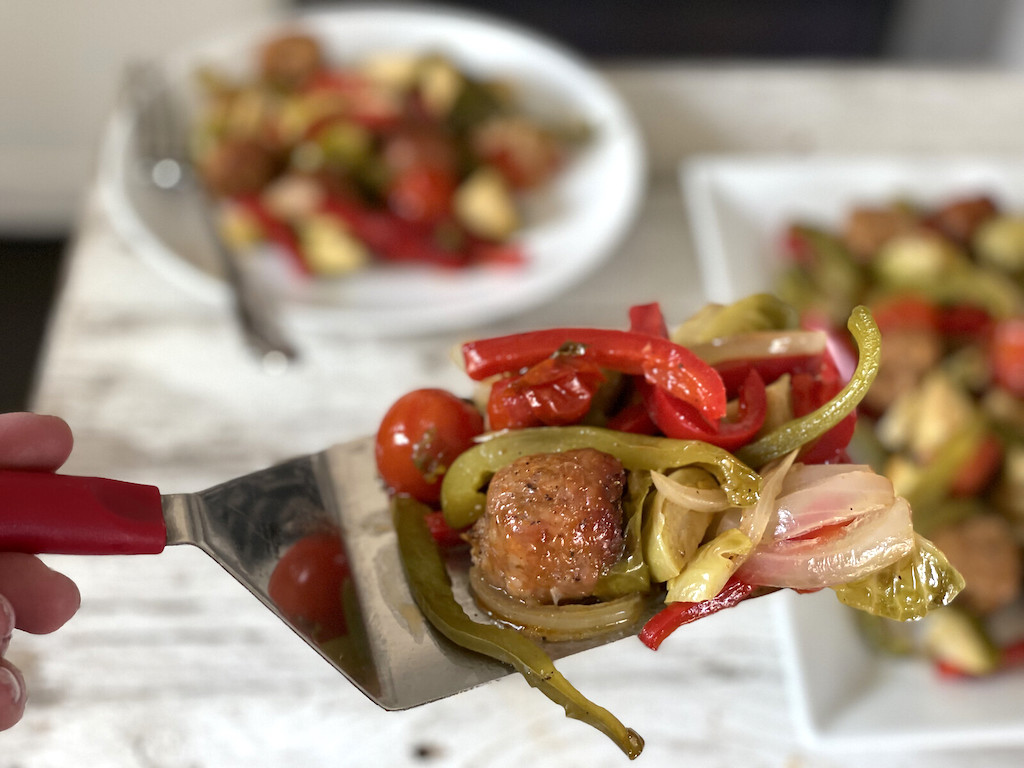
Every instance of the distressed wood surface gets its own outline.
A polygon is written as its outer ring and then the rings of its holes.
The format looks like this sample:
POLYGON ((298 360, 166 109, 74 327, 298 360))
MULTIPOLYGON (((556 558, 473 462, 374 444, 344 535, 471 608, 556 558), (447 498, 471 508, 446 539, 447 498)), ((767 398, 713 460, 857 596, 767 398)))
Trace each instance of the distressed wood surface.
MULTIPOLYGON (((165 492, 198 490, 288 457, 372 432, 388 403, 410 388, 432 384, 466 392, 465 380, 450 364, 447 351, 460 337, 563 324, 621 326, 629 304, 659 299, 673 320, 703 304, 675 175, 677 161, 694 152, 771 151, 1017 151, 1017 82, 993 72, 899 72, 821 67, 765 68, 738 66, 618 67, 607 74, 634 107, 649 142, 653 178, 636 227, 614 259, 559 300, 522 317, 456 334, 382 342, 346 340, 326 333, 302 339, 307 355, 301 366, 277 377, 262 373, 242 347, 225 306, 199 301, 153 272, 112 230, 94 195, 87 200, 38 378, 34 408, 67 418, 78 441, 66 471, 155 484, 165 492), (960 108, 969 93, 974 109, 960 108)), ((84 605, 74 620, 54 636, 16 636, 9 656, 25 670, 33 694, 22 724, 0 735, 0 768, 53 768, 76 764, 111 768, 313 766, 620 766, 628 762, 602 735, 572 720, 515 676, 411 712, 385 713, 359 694, 205 555, 185 547, 156 556, 48 559, 80 583, 84 605)), ((699 623, 672 637, 656 654, 631 639, 560 662, 560 667, 588 696, 609 708, 647 739, 639 765, 748 766, 851 768, 871 764, 884 768, 1021 765, 1024 753, 1015 749, 914 754, 819 753, 802 745, 796 737, 779 649, 779 627, 770 596, 699 623)))

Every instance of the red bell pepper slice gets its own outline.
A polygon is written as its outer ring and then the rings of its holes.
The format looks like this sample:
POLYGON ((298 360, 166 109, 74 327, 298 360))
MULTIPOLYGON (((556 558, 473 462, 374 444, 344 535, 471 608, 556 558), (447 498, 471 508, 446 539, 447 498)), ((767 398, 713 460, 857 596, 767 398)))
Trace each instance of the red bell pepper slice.
POLYGON ((966 304, 958 304, 943 307, 939 315, 939 330, 945 338, 961 343, 984 343, 991 335, 996 323, 992 315, 983 308, 966 304))
POLYGON ((312 271, 304 256, 297 236, 293 230, 287 223, 271 213, 259 198, 254 195, 235 199, 256 221, 266 240, 279 247, 303 275, 310 275, 312 271))
POLYGON ((716 423, 706 422, 695 408, 664 391, 651 387, 645 382, 638 382, 651 418, 661 432, 670 438, 700 440, 731 451, 749 443, 763 426, 767 411, 767 399, 764 381, 756 369, 751 367, 739 393, 739 417, 732 421, 723 419, 716 423))
MULTIPOLYGON (((636 434, 656 435, 660 431, 651 418, 647 406, 639 392, 636 392, 630 402, 609 418, 606 426, 611 429, 636 434)), ((660 338, 668 338, 669 334, 667 324, 658 302, 631 306, 629 310, 630 331, 660 338)), ((633 377, 642 385, 636 389, 642 388, 643 377, 633 377)))
POLYGON ((354 200, 332 197, 324 201, 322 208, 323 212, 339 219, 346 225, 354 236, 363 243, 379 258, 387 261, 420 263, 453 268, 466 266, 467 262, 466 254, 460 250, 444 248, 435 242, 435 231, 433 227, 405 220, 388 211, 369 208, 354 200))
POLYGON ((630 330, 637 333, 643 333, 660 338, 669 338, 667 324, 658 302, 648 304, 631 306, 629 310, 630 330))
POLYGON ((494 267, 507 267, 511 268, 520 267, 526 262, 526 255, 520 243, 514 242, 492 242, 468 236, 466 248, 469 263, 494 267))
MULTIPOLYGON (((816 376, 805 373, 793 374, 791 381, 791 388, 794 416, 800 417, 815 410, 833 397, 841 390, 843 385, 836 367, 830 356, 826 355, 821 370, 816 376)), ((807 464, 842 463, 848 460, 846 450, 855 431, 858 412, 853 411, 843 419, 834 427, 812 443, 805 447, 800 455, 800 461, 807 464)))
POLYGON ((1003 647, 1000 652, 1000 669, 1012 669, 1024 666, 1024 640, 1016 640, 1003 647))
POLYGON ((689 350, 666 339, 629 331, 583 328, 559 328, 497 337, 467 343, 461 346, 466 373, 476 381, 501 373, 515 372, 528 368, 560 351, 588 360, 600 367, 643 377, 652 384, 667 391, 697 408, 706 419, 714 421, 725 416, 727 399, 723 381, 714 369, 689 350))
MULTIPOLYGON (((759 432, 766 416, 767 404, 763 375, 748 364, 741 369, 743 377, 741 386, 730 388, 727 378, 723 376, 728 391, 740 390, 739 407, 740 417, 732 422, 723 420, 716 424, 707 422, 694 407, 640 379, 636 383, 649 420, 649 427, 635 415, 628 413, 618 415, 612 423, 623 423, 633 432, 656 430, 671 438, 701 440, 732 451, 748 442, 759 432)), ((658 303, 632 306, 629 313, 631 331, 664 338, 668 336, 667 326, 658 303)), ((736 367, 731 371, 739 373, 741 361, 735 361, 736 367)))
POLYGON ((442 511, 441 510, 431 511, 424 516, 431 534, 437 544, 443 548, 450 549, 466 545, 467 543, 462 537, 461 531, 450 527, 445 519, 442 511))
POLYGON ((323 202, 322 211, 340 221, 379 258, 386 261, 419 263, 454 269, 479 264, 495 266, 518 266, 525 262, 525 256, 520 245, 516 243, 497 243, 481 239, 455 228, 457 239, 455 246, 447 247, 441 244, 438 235, 438 226, 405 220, 389 211, 371 208, 355 200, 333 196, 323 202))
POLYGON ((647 621, 639 634, 640 641, 653 650, 657 650, 663 641, 679 627, 713 614, 724 609, 733 607, 749 597, 754 590, 754 586, 734 578, 728 581, 725 586, 715 597, 699 602, 675 602, 669 604, 647 621))
POLYGON ((574 356, 556 355, 533 366, 521 375, 498 380, 492 386, 487 408, 489 425, 492 430, 517 429, 543 425, 552 426, 578 423, 589 411, 593 395, 605 378, 604 374, 598 366, 586 360, 574 356))
POLYGON ((785 374, 792 374, 800 372, 813 373, 820 369, 822 361, 822 354, 812 355, 787 355, 731 360, 715 364, 714 368, 718 371, 722 378, 728 393, 738 393, 746 381, 751 370, 756 370, 764 384, 770 384, 785 374))
POLYGON ((636 401, 628 404, 607 419, 606 425, 609 429, 636 434, 654 435, 658 433, 658 428, 650 417, 646 405, 641 401, 636 401))

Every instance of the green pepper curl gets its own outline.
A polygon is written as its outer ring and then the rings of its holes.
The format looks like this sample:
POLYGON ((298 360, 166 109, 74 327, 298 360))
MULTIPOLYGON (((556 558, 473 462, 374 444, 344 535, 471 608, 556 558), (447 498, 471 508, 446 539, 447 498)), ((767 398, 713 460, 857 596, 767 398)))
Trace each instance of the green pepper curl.
POLYGON ((490 657, 514 667, 530 685, 564 708, 567 716, 591 725, 610 737, 630 759, 636 758, 644 747, 643 739, 632 729, 626 727, 610 712, 587 699, 556 669, 552 660, 542 648, 516 630, 502 626, 478 623, 469 617, 455 598, 444 560, 428 528, 425 517, 428 507, 408 497, 398 496, 392 500, 392 512, 400 554, 414 600, 432 626, 453 642, 464 648, 490 657))
POLYGON ((848 326, 858 346, 859 356, 856 368, 850 380, 836 396, 816 410, 804 416, 788 422, 737 451, 737 456, 749 465, 758 468, 807 444, 829 431, 856 408, 868 391, 878 373, 881 353, 881 338, 879 330, 867 308, 858 305, 853 311, 848 321, 848 326))

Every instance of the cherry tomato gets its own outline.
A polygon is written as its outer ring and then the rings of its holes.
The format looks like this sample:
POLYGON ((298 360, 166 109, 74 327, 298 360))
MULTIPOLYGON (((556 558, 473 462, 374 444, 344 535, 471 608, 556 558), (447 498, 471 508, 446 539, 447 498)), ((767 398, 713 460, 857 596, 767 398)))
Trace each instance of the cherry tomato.
POLYGON ((319 643, 347 634, 347 623, 343 608, 342 591, 351 575, 340 535, 335 532, 325 532, 311 535, 299 540, 288 549, 272 572, 268 586, 268 594, 281 613, 301 630, 319 643))
POLYGON ((1017 397, 1024 396, 1024 317, 1016 317, 1000 321, 994 331, 991 349, 991 363, 996 382, 1017 397))
POLYGON ((883 334, 888 331, 909 329, 923 331, 938 331, 941 323, 941 310, 931 302, 912 294, 893 296, 877 302, 871 308, 872 314, 878 327, 883 334))
POLYGON ((448 217, 456 187, 456 180, 454 175, 441 168, 428 165, 408 167, 394 177, 387 194, 388 207, 397 216, 408 221, 420 223, 437 223, 448 217))
POLYGON ((376 436, 375 453, 378 471, 385 484, 393 493, 409 495, 426 504, 434 504, 438 501, 441 483, 445 470, 457 456, 472 445, 474 438, 482 432, 484 427, 482 416, 472 404, 443 389, 427 388, 412 391, 398 399, 385 414, 376 436))
POLYGON ((431 534, 434 540, 440 547, 448 549, 465 546, 466 542, 462 537, 461 532, 449 526, 444 517, 444 513, 440 510, 436 510, 428 513, 424 516, 431 534))

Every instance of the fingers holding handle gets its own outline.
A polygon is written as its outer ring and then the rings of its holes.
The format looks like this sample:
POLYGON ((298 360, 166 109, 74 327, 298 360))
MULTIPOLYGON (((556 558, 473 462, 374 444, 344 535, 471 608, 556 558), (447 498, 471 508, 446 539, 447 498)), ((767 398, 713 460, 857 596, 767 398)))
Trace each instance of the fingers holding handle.
POLYGON ((11 469, 26 469, 52 471, 61 466, 71 453, 73 442, 72 430, 63 419, 54 416, 22 412, 0 413, 0 467, 11 469))

